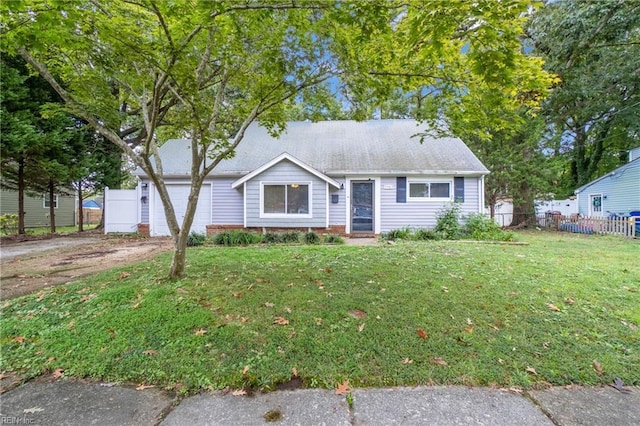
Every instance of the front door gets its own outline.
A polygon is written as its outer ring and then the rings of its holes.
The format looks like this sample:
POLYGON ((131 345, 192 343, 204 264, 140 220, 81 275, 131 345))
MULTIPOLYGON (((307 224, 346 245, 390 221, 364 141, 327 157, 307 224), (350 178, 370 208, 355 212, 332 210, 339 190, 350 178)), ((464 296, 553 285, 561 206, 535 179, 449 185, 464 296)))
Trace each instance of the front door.
POLYGON ((374 181, 351 181, 351 232, 366 232, 370 233, 374 232, 374 181))

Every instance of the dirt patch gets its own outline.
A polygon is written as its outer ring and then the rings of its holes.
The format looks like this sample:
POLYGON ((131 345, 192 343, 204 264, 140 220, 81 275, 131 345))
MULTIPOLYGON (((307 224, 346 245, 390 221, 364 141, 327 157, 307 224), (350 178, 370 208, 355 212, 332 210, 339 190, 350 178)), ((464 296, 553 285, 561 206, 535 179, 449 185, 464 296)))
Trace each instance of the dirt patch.
POLYGON ((9 299, 37 291, 43 288, 69 283, 81 277, 128 264, 139 262, 171 249, 172 243, 169 238, 141 238, 104 236, 99 234, 84 234, 80 237, 76 236, 20 241, 10 241, 3 239, 1 251, 1 286, 0 299, 9 299))

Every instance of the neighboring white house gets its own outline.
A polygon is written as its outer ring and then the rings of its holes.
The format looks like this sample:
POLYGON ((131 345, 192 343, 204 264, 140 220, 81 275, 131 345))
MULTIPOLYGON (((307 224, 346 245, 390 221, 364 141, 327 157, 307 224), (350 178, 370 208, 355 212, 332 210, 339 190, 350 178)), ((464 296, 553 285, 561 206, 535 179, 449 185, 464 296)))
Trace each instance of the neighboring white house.
POLYGON ((575 190, 578 202, 578 210, 581 215, 591 217, 627 216, 632 212, 640 212, 640 147, 630 150, 628 163, 575 190))
MULTIPOLYGON (((289 228, 322 230, 348 234, 364 233, 375 234, 405 227, 428 228, 435 226, 437 213, 445 206, 458 201, 463 214, 484 212, 484 176, 490 172, 460 139, 424 137, 423 142, 418 135, 427 129, 414 120, 377 120, 364 122, 347 121, 305 122, 291 122, 279 138, 270 137, 266 129, 255 124, 249 127, 233 158, 221 162, 203 183, 192 230, 213 233, 224 229, 251 228, 260 230, 289 228)), ((159 154, 163 161, 164 177, 178 220, 183 220, 190 185, 190 142, 186 140, 170 140, 160 147, 159 154)), ((169 234, 161 201, 153 184, 142 171, 138 169, 140 224, 154 236, 169 234)))

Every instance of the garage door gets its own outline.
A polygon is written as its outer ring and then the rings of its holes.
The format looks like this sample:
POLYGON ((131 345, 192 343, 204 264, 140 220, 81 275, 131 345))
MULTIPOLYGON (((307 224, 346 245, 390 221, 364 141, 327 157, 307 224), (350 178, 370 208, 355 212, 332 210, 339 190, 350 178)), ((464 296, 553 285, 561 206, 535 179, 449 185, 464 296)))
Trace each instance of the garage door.
MULTIPOLYGON (((198 232, 206 232, 206 225, 210 224, 211 216, 211 185, 202 185, 197 208, 191 230, 198 232)), ((168 184, 167 189, 171 199, 176 215, 179 224, 181 224, 184 218, 188 196, 190 192, 190 185, 186 184, 168 184)), ((162 203, 158 193, 154 191, 153 217, 151 221, 151 227, 150 232, 152 236, 169 236, 170 232, 166 220, 162 203)))

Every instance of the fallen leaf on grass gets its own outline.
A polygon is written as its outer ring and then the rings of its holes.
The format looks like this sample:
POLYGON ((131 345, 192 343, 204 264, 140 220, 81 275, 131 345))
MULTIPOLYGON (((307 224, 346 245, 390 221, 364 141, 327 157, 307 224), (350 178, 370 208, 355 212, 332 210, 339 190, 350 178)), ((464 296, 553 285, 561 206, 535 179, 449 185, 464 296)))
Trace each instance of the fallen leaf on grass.
POLYGON ((363 331, 365 327, 365 323, 363 323, 358 327, 358 331, 361 332, 363 331))
POLYGON ((142 352, 143 354, 148 355, 157 355, 157 351, 155 350, 153 350, 149 349, 151 350, 146 350, 142 352))
POLYGON ((323 321, 323 319, 321 318, 315 318, 315 321, 316 325, 321 326, 323 321))
POLYGON ((23 343, 25 341, 25 337, 23 336, 16 336, 16 337, 12 339, 12 342, 23 343))
POLYGON ((564 302, 568 304, 574 304, 575 302, 575 300, 573 298, 569 297, 565 299, 564 302))
POLYGON ((471 319, 469 318, 466 319, 467 325, 469 325, 469 326, 473 325, 473 323, 471 319))
POLYGON ((245 376, 248 372, 250 368, 249 365, 246 365, 243 370, 242 375, 245 376))
POLYGON ((141 391, 146 389, 153 388, 156 386, 154 385, 148 385, 140 384, 135 388, 137 391, 141 391))
POLYGON ((266 302, 265 305, 265 306, 271 308, 269 307, 274 307, 274 304, 270 302, 266 302))
POLYGON ((273 323, 279 325, 288 325, 289 323, 289 321, 283 317, 279 317, 275 319, 273 323))
POLYGON ((355 318, 364 318, 368 315, 363 311, 355 309, 352 310, 349 310, 348 313, 351 316, 355 318))
POLYGON ((292 371, 292 375, 295 377, 298 377, 298 372, 297 368, 294 367, 290 370, 292 371))
POLYGON ((538 374, 534 368, 529 366, 526 369, 527 372, 532 374, 536 375, 538 374))
POLYGON ((404 365, 412 364, 413 362, 413 360, 409 358, 405 358, 402 362, 403 366, 404 365))
POLYGON ((57 379, 63 377, 64 369, 60 368, 54 370, 52 374, 52 378, 57 379))
POLYGON ((339 383, 337 388, 335 392, 338 395, 345 395, 350 392, 349 384, 349 380, 345 380, 343 383, 339 383))
POLYGON ((129 277, 130 275, 130 273, 126 272, 122 272, 119 276, 120 279, 125 279, 129 277))
POLYGON ((247 391, 243 389, 240 389, 232 391, 232 395, 235 396, 243 396, 247 395, 247 391))
POLYGON ((416 331, 419 337, 423 339, 427 339, 428 335, 425 331, 421 329, 417 329, 416 331))
POLYGON ((554 304, 548 303, 545 305, 551 310, 556 312, 560 312, 560 309, 556 306, 554 304))
POLYGON ((236 298, 241 298, 243 296, 243 292, 239 291, 240 292, 232 292, 232 296, 236 298))
POLYGON ((601 364, 596 360, 595 359, 592 363, 593 368, 594 368, 599 375, 602 375, 604 371, 604 370, 601 364))
POLYGON ((471 326, 467 327, 466 327, 464 331, 467 333, 469 333, 469 334, 473 333, 473 327, 469 327, 471 326))
POLYGON ((434 357, 429 360, 430 363, 442 366, 448 366, 448 364, 446 361, 439 357, 434 357))
POLYGON ((208 332, 206 329, 200 328, 196 330, 195 330, 194 334, 196 335, 194 336, 202 336, 208 332))

